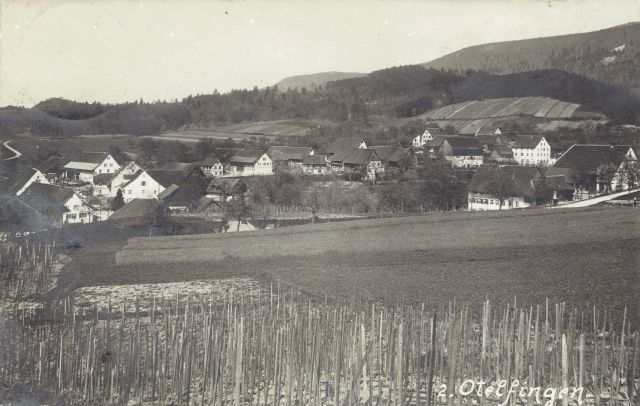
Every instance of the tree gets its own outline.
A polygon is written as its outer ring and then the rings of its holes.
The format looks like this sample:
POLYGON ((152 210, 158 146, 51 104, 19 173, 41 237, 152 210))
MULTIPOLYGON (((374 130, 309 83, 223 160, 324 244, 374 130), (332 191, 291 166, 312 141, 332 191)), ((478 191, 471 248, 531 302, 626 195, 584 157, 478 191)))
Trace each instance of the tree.
POLYGON ((237 227, 236 231, 239 231, 241 222, 245 221, 251 217, 252 209, 247 198, 247 189, 246 184, 242 183, 236 188, 235 193, 236 193, 232 198, 227 201, 223 202, 223 205, 225 213, 224 220, 228 224, 229 220, 237 221, 237 227))
POLYGON ((319 219, 318 214, 320 208, 324 199, 324 192, 322 188, 317 185, 313 185, 304 195, 303 201, 307 208, 311 211, 312 217, 312 225, 319 219))
POLYGON ((432 208, 439 210, 452 210, 456 208, 464 197, 465 184, 458 179, 455 173, 452 169, 445 161, 439 160, 425 160, 423 165, 419 171, 419 177, 424 180, 420 193, 421 202, 432 208))
POLYGON ((507 173, 498 169, 496 169, 492 175, 491 179, 487 186, 488 188, 487 192, 496 198, 499 202, 499 209, 501 210, 504 203, 508 198, 513 196, 516 191, 516 187, 513 178, 507 173))
POLYGON ((606 164, 600 165, 597 169, 597 182, 604 185, 608 192, 612 182, 617 171, 616 165, 610 164, 606 164))
POLYGON ((115 197, 111 203, 111 208, 114 212, 115 211, 124 206, 125 202, 124 203, 123 193, 121 189, 118 189, 118 191, 115 197))
POLYGON ((626 157, 623 161, 621 165, 619 170, 620 178, 620 182, 626 186, 630 190, 640 185, 640 165, 637 160, 626 157))

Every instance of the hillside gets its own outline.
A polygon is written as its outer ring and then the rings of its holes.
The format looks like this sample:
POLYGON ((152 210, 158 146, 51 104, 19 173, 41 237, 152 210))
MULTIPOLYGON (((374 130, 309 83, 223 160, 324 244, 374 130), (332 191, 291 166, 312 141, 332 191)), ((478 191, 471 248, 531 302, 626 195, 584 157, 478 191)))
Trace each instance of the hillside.
POLYGON ((427 68, 463 70, 471 69, 497 74, 503 74, 544 69, 555 69, 582 75, 602 82, 624 86, 632 90, 636 95, 640 95, 640 32, 640 21, 598 31, 559 36, 485 44, 465 48, 423 64, 427 68))
POLYGON ((366 77, 338 81, 328 83, 328 89, 345 92, 354 92, 362 99, 369 102, 380 114, 394 113, 401 116, 410 116, 423 113, 435 107, 470 101, 489 99, 537 96, 557 99, 565 102, 581 104, 585 109, 601 113, 617 122, 630 123, 638 122, 640 118, 640 98, 622 87, 601 82, 579 75, 556 70, 544 70, 501 75, 489 74, 482 72, 469 71, 459 74, 430 69, 417 65, 397 67, 374 72, 366 77))
POLYGON ((436 123, 441 127, 453 126, 459 134, 473 134, 480 128, 484 127, 499 126, 506 122, 517 122, 526 119, 529 123, 546 122, 553 120, 592 119, 597 120, 605 117, 600 114, 587 111, 580 104, 569 103, 546 97, 525 97, 523 98, 506 98, 464 102, 446 106, 429 111, 417 117, 429 122, 436 123))
POLYGON ((374 298, 403 296, 409 300, 426 299, 434 306, 454 299, 479 303, 487 297, 502 303, 516 296, 519 304, 542 303, 545 297, 574 304, 581 302, 629 307, 629 314, 640 314, 640 299, 634 290, 640 238, 639 218, 634 208, 592 208, 564 210, 533 210, 486 213, 434 213, 429 215, 298 226, 253 232, 130 239, 125 246, 83 248, 61 277, 60 285, 67 289, 82 286, 183 281, 216 278, 246 277, 265 282, 278 281, 299 286, 311 294, 325 295, 365 293, 374 298))
POLYGON ((366 76, 368 73, 344 72, 338 72, 334 71, 332 72, 326 72, 311 74, 291 76, 284 79, 277 83, 276 85, 280 90, 284 91, 290 88, 293 89, 300 89, 304 88, 308 90, 312 90, 320 86, 324 87, 327 82, 358 77, 366 76))

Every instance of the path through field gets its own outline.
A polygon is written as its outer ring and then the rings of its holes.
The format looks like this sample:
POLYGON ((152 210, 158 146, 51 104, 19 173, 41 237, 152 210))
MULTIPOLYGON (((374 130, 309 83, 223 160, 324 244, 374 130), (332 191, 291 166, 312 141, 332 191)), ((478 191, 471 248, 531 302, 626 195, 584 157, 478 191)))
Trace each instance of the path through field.
POLYGON ((12 152, 15 155, 12 157, 6 158, 3 160, 11 160, 16 159, 22 156, 22 153, 11 147, 9 144, 10 141, 5 141, 3 144, 5 148, 12 152))

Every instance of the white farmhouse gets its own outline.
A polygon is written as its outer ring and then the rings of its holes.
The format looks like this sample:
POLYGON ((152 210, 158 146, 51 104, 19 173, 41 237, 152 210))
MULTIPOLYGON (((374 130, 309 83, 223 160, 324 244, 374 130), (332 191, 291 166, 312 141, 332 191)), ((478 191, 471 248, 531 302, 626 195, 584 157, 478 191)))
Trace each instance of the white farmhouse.
POLYGON ((93 177, 102 174, 114 174, 120 169, 120 165, 110 154, 101 152, 84 152, 70 158, 68 162, 64 166, 66 180, 73 180, 85 183, 93 183, 93 177))
POLYGON ((110 198, 117 196, 117 191, 126 183, 130 181, 142 168, 132 160, 124 165, 115 173, 110 173, 95 175, 93 181, 94 187, 93 192, 94 196, 104 196, 110 198))
POLYGON ((130 178, 131 179, 120 187, 123 193, 123 198, 125 203, 135 199, 157 199, 159 194, 164 191, 166 187, 156 180, 148 173, 144 170, 140 170, 130 178))
POLYGON ((432 140, 434 136, 438 134, 438 130, 440 129, 432 128, 427 128, 423 133, 413 138, 412 142, 412 146, 415 147, 422 147, 432 140))
POLYGON ((553 164, 554 162, 551 157, 551 147, 543 135, 518 135, 516 138, 512 147, 514 160, 520 165, 529 166, 548 166, 553 164))
POLYGON ((236 152, 230 159, 227 172, 224 174, 227 176, 242 176, 265 175, 273 175, 273 162, 271 157, 266 152, 257 150, 244 150, 236 152))
POLYGON ((57 227, 67 224, 80 223, 89 223, 95 221, 93 214, 94 208, 81 199, 80 196, 71 189, 62 187, 56 185, 33 183, 19 198, 41 213, 47 220, 47 222, 57 227))

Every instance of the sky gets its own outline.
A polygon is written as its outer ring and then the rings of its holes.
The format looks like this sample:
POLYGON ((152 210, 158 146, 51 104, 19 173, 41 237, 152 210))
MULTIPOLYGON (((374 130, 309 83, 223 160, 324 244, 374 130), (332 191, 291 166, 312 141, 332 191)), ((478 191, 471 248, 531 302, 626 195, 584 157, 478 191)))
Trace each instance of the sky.
POLYGON ((23 0, 0 0, 0 106, 17 105, 29 107, 53 96, 81 101, 113 103, 143 99, 147 101, 180 99, 191 94, 201 94, 272 85, 289 76, 329 71, 367 72, 388 67, 426 62, 465 47, 484 43, 591 31, 640 20, 640 0, 551 0, 343 1, 237 1, 105 0, 101 1, 23 0))

